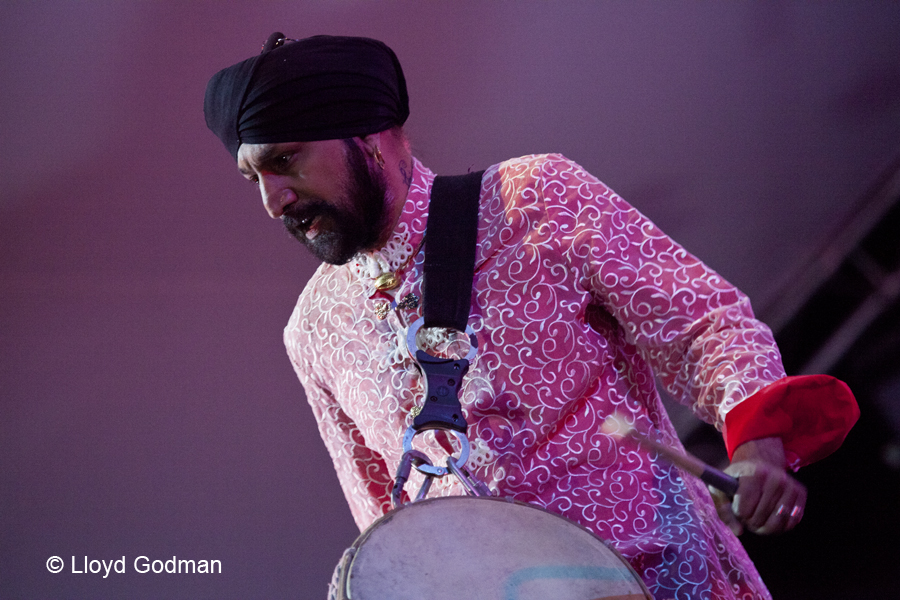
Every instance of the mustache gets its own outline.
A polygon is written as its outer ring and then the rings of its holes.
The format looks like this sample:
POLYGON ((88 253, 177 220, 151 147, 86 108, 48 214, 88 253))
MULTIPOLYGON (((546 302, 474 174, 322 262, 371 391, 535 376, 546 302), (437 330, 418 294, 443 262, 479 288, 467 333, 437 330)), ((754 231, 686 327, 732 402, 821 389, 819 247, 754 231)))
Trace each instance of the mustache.
POLYGON ((301 205, 298 201, 284 208, 281 219, 287 230, 296 236, 298 235, 303 236, 315 218, 319 216, 334 216, 337 211, 331 206, 320 200, 314 200, 301 205))

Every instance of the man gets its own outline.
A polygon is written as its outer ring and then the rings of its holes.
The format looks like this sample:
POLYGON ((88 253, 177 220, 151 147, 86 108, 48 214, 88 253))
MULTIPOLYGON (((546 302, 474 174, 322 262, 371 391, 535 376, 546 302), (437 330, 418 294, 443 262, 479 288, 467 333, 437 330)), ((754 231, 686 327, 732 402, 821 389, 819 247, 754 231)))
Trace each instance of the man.
MULTIPOLYGON (((675 448, 681 447, 657 395, 654 378, 702 418, 722 429, 733 462, 727 471, 741 478, 731 518, 759 534, 789 530, 801 520, 807 492, 784 471, 819 459, 838 447, 859 413, 846 386, 828 377, 786 378, 770 330, 754 319, 747 298, 679 246, 594 177, 560 155, 517 158, 488 168, 482 178, 470 324, 480 349, 462 386, 461 401, 469 427, 471 473, 498 494, 539 505, 583 524, 614 545, 629 560, 657 598, 730 598, 769 597, 737 538, 720 518, 705 486, 652 453, 601 432, 605 418, 619 413, 642 434, 675 448)), ((207 122, 236 159, 242 175, 258 185, 266 210, 324 263, 310 279, 285 330, 286 347, 312 407, 356 522, 362 530, 390 509, 391 480, 402 456, 401 440, 423 391, 422 377, 405 351, 406 328, 423 310, 411 298, 421 298, 425 229, 434 174, 412 156, 401 127, 409 114, 405 78, 394 53, 381 42, 362 38, 317 37, 285 42, 277 33, 260 55, 221 71, 208 84, 205 108, 207 122)), ((457 451, 443 435, 434 435, 421 444, 432 457, 457 451)), ((458 482, 447 476, 432 486, 432 495, 464 494, 458 482)), ((436 331, 424 343, 431 348, 447 342, 447 332, 436 331)))

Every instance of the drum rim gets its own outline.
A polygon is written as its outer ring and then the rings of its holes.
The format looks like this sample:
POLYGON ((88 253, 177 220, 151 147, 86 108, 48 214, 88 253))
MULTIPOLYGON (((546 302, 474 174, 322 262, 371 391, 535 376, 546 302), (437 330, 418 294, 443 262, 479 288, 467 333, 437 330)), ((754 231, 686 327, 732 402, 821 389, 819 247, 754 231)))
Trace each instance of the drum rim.
POLYGON ((490 501, 516 505, 540 511, 563 520, 592 536, 614 554, 631 573, 642 589, 648 600, 653 600, 653 596, 642 579, 634 568, 615 547, 592 531, 580 524, 562 515, 537 505, 507 497, 479 496, 446 496, 425 499, 405 504, 386 513, 377 519, 364 531, 359 535, 347 551, 340 562, 341 573, 339 579, 340 598, 351 600, 348 588, 350 575, 357 557, 357 552, 378 526, 393 519, 403 510, 443 501, 490 501))

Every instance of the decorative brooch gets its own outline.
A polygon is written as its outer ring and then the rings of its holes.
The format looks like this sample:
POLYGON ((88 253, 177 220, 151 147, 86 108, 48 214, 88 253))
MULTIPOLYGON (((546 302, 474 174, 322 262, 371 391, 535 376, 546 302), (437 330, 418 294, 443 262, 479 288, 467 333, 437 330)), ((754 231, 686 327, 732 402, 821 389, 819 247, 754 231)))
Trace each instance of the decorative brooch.
POLYGON ((375 315, 380 320, 384 320, 392 310, 402 309, 407 310, 413 310, 419 307, 419 299, 414 293, 408 293, 398 302, 395 300, 388 301, 384 299, 375 304, 375 315))
POLYGON ((400 285, 400 280, 393 272, 385 272, 377 277, 374 284, 377 290, 384 291, 396 288, 400 285))

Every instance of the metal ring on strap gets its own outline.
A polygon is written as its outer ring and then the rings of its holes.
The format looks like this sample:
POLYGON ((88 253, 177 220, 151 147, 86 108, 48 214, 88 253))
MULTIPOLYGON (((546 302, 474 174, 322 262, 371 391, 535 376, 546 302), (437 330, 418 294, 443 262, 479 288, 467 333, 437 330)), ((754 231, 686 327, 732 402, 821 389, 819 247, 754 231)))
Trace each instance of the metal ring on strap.
MULTIPOLYGON (((454 460, 457 467, 462 468, 466 463, 470 454, 470 447, 468 439, 465 434, 448 429, 455 435, 461 446, 459 457, 454 460)), ((414 464, 415 468, 424 474, 438 477, 442 477, 448 474, 448 469, 437 465, 427 464, 414 464)), ((403 451, 406 453, 413 451, 412 444, 413 439, 418 432, 410 426, 404 434, 403 443, 403 451)))
MULTIPOLYGON (((408 327, 406 340, 407 352, 415 360, 415 351, 418 349, 416 341, 417 334, 424 324, 424 317, 421 317, 408 327)), ((469 336, 470 347, 469 351, 465 357, 465 360, 471 361, 477 354, 478 347, 477 338, 471 326, 467 324, 465 334, 469 336)))

